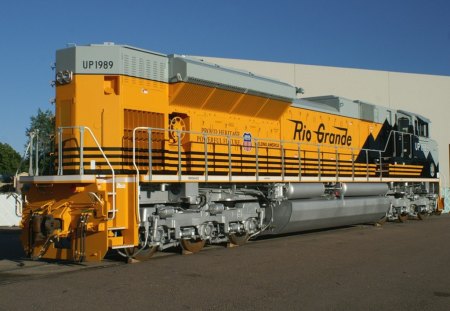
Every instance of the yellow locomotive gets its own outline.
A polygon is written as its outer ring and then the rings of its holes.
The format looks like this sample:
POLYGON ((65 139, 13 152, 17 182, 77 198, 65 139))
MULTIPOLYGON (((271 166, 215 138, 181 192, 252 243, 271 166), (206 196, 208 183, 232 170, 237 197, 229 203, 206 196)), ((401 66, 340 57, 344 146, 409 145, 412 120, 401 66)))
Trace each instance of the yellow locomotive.
POLYGON ((438 188, 437 144, 429 137, 429 120, 416 114, 332 96, 297 99, 298 88, 272 79, 178 55, 166 55, 122 45, 105 44, 69 47, 56 52, 56 148, 55 175, 22 177, 24 202, 22 239, 25 250, 31 257, 83 261, 99 261, 111 248, 130 258, 147 259, 156 251, 179 245, 185 252, 197 252, 207 243, 228 243, 240 245, 255 236, 379 221, 386 218, 404 220, 408 217, 425 217, 437 210, 438 188))

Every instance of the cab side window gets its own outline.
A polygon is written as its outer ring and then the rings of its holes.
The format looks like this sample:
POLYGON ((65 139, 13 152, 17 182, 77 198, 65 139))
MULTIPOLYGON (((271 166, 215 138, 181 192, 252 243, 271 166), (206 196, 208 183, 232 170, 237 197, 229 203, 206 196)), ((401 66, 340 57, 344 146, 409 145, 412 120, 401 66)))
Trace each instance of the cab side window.
POLYGON ((424 121, 419 118, 418 119, 416 123, 416 130, 419 136, 425 137, 429 137, 429 127, 428 123, 424 121))

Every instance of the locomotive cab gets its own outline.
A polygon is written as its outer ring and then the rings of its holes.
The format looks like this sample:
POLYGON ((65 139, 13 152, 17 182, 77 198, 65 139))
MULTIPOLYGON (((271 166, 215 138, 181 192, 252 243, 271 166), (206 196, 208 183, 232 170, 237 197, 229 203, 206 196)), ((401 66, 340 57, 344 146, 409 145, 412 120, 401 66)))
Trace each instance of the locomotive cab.
POLYGON ((429 136, 430 120, 422 116, 408 112, 403 111, 398 109, 397 114, 397 127, 399 132, 407 133, 422 137, 428 138, 429 136))
POLYGON ((423 167, 421 176, 435 178, 437 174, 437 164, 434 159, 437 159, 437 144, 434 140, 430 138, 430 127, 431 121, 423 116, 409 112, 398 110, 396 115, 397 131, 394 131, 395 143, 393 155, 395 161, 401 161, 406 164, 411 164, 420 165, 423 167))

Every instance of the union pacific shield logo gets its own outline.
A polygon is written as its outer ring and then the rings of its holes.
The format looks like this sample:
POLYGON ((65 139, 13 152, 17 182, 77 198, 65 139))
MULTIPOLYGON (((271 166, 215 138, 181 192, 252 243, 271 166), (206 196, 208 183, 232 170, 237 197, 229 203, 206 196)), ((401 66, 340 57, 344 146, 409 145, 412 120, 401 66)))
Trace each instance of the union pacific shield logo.
POLYGON ((251 151, 252 147, 252 137, 251 133, 249 133, 245 132, 247 133, 243 133, 243 150, 248 152, 251 151))

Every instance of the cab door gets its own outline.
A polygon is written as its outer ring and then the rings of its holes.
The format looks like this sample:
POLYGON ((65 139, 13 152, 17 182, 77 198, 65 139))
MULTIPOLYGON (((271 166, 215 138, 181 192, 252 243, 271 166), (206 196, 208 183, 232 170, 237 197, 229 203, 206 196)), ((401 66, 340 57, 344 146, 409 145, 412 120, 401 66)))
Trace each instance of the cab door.
POLYGON ((397 113, 397 128, 398 132, 396 134, 396 152, 395 156, 405 158, 412 158, 413 154, 412 152, 413 148, 413 139, 414 129, 412 117, 402 113, 397 113))

